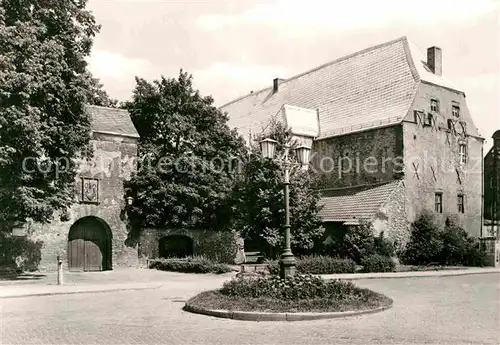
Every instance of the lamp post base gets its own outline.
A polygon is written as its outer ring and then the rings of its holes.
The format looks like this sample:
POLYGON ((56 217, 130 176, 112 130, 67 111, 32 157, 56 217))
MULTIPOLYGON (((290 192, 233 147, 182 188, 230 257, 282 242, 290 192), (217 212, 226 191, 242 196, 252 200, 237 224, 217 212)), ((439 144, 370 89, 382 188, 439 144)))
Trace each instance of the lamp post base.
POLYGON ((281 255, 280 266, 280 277, 283 278, 292 277, 295 275, 296 267, 296 263, 295 258, 292 253, 291 250, 285 250, 285 252, 281 255))

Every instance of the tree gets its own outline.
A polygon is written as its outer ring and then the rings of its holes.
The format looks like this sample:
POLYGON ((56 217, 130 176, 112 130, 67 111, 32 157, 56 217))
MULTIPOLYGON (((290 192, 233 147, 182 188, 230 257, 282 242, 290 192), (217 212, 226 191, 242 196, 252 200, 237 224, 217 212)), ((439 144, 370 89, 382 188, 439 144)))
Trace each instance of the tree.
MULTIPOLYGON (((277 249, 284 247, 284 213, 283 164, 277 161, 262 158, 257 142, 262 138, 262 134, 256 139, 249 156, 243 166, 242 172, 234 192, 233 207, 234 227, 239 230, 243 238, 255 249, 264 250, 269 256, 274 257, 278 254, 277 249)), ((316 241, 321 238, 324 232, 318 212, 319 191, 313 189, 316 179, 312 172, 305 171, 295 166, 291 168, 290 179, 291 244, 295 254, 308 254, 312 249, 316 241)), ((285 151, 285 143, 291 141, 292 135, 280 122, 272 121, 269 131, 269 136, 277 141, 277 154, 282 156, 285 151)), ((294 159, 294 147, 297 143, 293 143, 290 152, 290 159, 294 159)))
POLYGON ((29 218, 39 222, 45 222, 50 220, 54 210, 67 207, 72 203, 76 163, 71 159, 88 146, 90 138, 90 118, 84 111, 84 104, 93 97, 94 90, 85 59, 90 54, 93 38, 99 29, 91 12, 85 9, 87 0, 1 0, 0 5, 0 204, 2 208, 0 215, 0 227, 7 228, 17 222, 23 223, 29 218))
POLYGON ((227 124, 228 118, 214 106, 212 97, 202 97, 199 92, 193 88, 192 77, 181 70, 177 79, 167 79, 163 77, 152 82, 137 78, 132 100, 125 105, 140 135, 139 170, 126 185, 127 195, 134 197, 134 205, 127 210, 134 225, 141 227, 176 228, 193 227, 216 230, 227 229, 229 219, 227 198, 232 190, 237 159, 245 152, 244 143, 235 130, 231 131, 227 124))
POLYGON ((103 87, 98 78, 94 78, 89 73, 89 77, 91 80, 91 84, 93 88, 93 93, 92 91, 91 97, 88 101, 88 104, 93 105, 106 107, 117 108, 119 107, 119 103, 117 99, 114 99, 110 97, 103 87))

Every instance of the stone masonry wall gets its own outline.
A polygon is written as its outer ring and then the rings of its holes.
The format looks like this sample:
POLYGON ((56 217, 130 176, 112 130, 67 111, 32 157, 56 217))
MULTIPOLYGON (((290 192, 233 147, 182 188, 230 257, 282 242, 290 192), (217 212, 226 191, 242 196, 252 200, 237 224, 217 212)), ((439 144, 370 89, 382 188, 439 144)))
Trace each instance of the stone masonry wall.
POLYGON ((377 236, 383 231, 385 237, 389 238, 396 246, 398 250, 404 248, 410 237, 410 224, 407 219, 406 208, 407 202, 404 182, 402 180, 387 201, 379 210, 372 221, 375 234, 377 236))
POLYGON ((193 241, 193 254, 207 257, 220 262, 233 263, 236 257, 237 249, 237 244, 240 239, 235 233, 229 232, 219 232, 197 229, 156 229, 148 228, 141 231, 139 246, 139 254, 141 265, 145 265, 147 259, 159 258, 159 242, 162 237, 172 235, 184 235, 190 237, 193 241))
POLYGON ((334 188, 361 185, 394 180, 401 177, 401 172, 398 173, 398 164, 397 157, 401 157, 402 143, 402 130, 400 125, 375 129, 314 141, 311 159, 311 168, 319 172, 321 179, 321 188, 334 188), (338 162, 342 157, 342 163, 338 162))
POLYGON ((471 236, 481 236, 481 216, 482 212, 481 201, 481 181, 482 177, 481 162, 482 139, 477 137, 456 135, 447 130, 447 119, 453 118, 452 113, 452 100, 460 105, 460 118, 470 121, 469 113, 465 102, 465 98, 462 94, 432 85, 421 83, 411 111, 403 126, 405 173, 405 183, 407 187, 408 212, 409 220, 413 221, 424 209, 435 211, 435 193, 443 193, 443 213, 436 215, 443 223, 449 214, 457 217, 471 236), (439 99, 440 110, 436 120, 436 126, 429 126, 425 127, 414 121, 413 110, 424 110, 430 112, 430 99, 439 99), (460 165, 459 158, 459 143, 463 143, 467 146, 468 156, 468 162, 460 165), (465 213, 458 213, 458 194, 463 194, 465 198, 465 213))
POLYGON ((67 220, 61 220, 60 214, 56 214, 53 221, 48 224, 30 224, 29 235, 33 241, 42 241, 41 260, 38 268, 42 271, 57 269, 56 260, 57 255, 61 255, 66 269, 68 264, 67 256, 68 236, 71 226, 82 217, 95 216, 107 223, 111 230, 112 238, 112 267, 134 266, 138 265, 137 246, 129 242, 127 222, 124 218, 124 197, 123 182, 135 168, 137 153, 137 143, 136 139, 124 137, 105 135, 95 133, 92 142, 94 150, 94 157, 88 162, 81 162, 81 169, 75 184, 75 203, 69 210, 67 220), (81 203, 82 184, 81 177, 95 178, 99 179, 99 204, 87 204, 81 203))

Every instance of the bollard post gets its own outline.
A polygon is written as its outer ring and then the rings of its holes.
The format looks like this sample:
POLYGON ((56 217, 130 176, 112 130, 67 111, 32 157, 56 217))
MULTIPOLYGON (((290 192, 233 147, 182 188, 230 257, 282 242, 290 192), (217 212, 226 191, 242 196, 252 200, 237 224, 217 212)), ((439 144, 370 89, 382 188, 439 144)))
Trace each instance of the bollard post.
POLYGON ((63 285, 64 281, 63 280, 63 270, 62 261, 59 255, 57 257, 57 263, 58 267, 57 274, 57 284, 59 285, 63 285))

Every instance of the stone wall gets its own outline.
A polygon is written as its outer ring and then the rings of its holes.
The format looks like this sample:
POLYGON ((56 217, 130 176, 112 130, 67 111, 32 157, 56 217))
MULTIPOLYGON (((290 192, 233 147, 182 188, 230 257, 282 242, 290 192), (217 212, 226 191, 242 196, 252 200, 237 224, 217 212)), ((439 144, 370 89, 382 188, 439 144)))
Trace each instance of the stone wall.
POLYGON ((372 220, 374 231, 377 237, 382 231, 385 237, 389 238, 396 246, 398 250, 402 249, 410 239, 410 224, 406 212, 407 203, 406 198, 405 186, 402 180, 393 192, 387 201, 377 212, 372 220))
POLYGON ((407 211, 409 221, 413 221, 425 208, 434 212, 435 200, 435 193, 442 193, 443 199, 443 213, 437 216, 444 223, 448 216, 456 216, 471 236, 479 237, 481 233, 482 203, 481 199, 482 161, 482 139, 471 135, 463 136, 447 130, 447 120, 452 118, 452 101, 457 102, 460 106, 460 119, 471 122, 464 95, 439 87, 421 83, 409 115, 403 125, 405 173, 405 182, 407 189, 407 211), (430 112, 430 99, 439 99, 440 110, 436 120, 435 126, 423 126, 414 120, 414 110, 423 110, 430 112), (462 142, 467 146, 468 160, 467 164, 459 164, 459 146, 462 142), (465 198, 465 213, 458 213, 458 194, 463 194, 465 198))
POLYGON ((241 240, 237 234, 230 232, 220 232, 197 229, 158 229, 148 228, 141 231, 138 249, 141 265, 145 265, 147 259, 154 259, 159 257, 159 247, 160 239, 166 236, 175 235, 182 235, 187 236, 193 240, 193 255, 201 255, 220 262, 233 264, 236 257, 238 242, 241 240))
POLYGON ((124 179, 129 178, 136 165, 137 151, 137 140, 132 138, 94 133, 92 143, 94 151, 94 156, 89 162, 85 161, 80 162, 80 171, 75 183, 75 202, 63 219, 59 213, 54 215, 54 220, 48 224, 27 224, 28 237, 33 241, 38 241, 42 242, 41 259, 38 269, 42 271, 55 270, 57 266, 56 261, 57 255, 61 255, 66 270, 68 266, 67 254, 68 242, 68 236, 71 226, 78 220, 87 216, 94 216, 105 222, 111 230, 112 242, 112 268, 138 265, 137 245, 128 240, 128 229, 127 222, 124 216, 124 196, 123 183, 124 179), (96 178, 99 182, 99 199, 97 204, 82 203, 82 178, 96 178))
POLYGON ((401 178, 403 172, 397 168, 402 166, 402 162, 398 162, 397 157, 402 157, 402 129, 400 125, 374 129, 314 141, 311 159, 311 167, 321 175, 321 188, 335 188, 377 183, 401 178))

